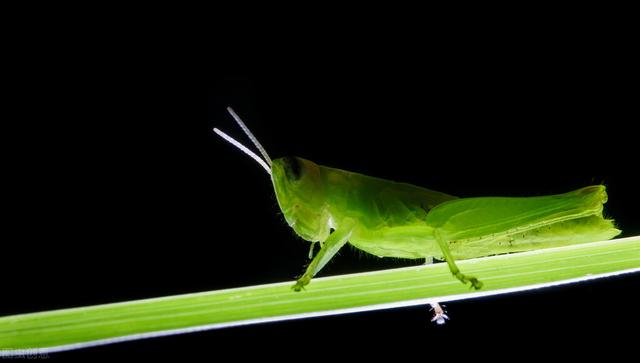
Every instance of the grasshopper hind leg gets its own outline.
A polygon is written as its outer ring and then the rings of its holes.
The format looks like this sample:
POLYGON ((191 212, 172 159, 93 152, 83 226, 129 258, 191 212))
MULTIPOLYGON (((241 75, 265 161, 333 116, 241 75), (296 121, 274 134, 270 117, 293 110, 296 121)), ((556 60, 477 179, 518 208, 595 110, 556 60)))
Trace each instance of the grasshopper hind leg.
POLYGON ((483 287, 483 283, 475 277, 462 274, 459 270, 455 271, 455 272, 452 270, 453 275, 457 278, 462 282, 466 284, 467 283, 471 283, 472 287, 473 288, 477 290, 481 289, 483 287))
POLYGON ((463 283, 471 283, 472 288, 477 290, 482 289, 483 283, 475 277, 463 274, 455 263, 455 260, 452 255, 450 251, 446 240, 445 241, 437 231, 433 234, 435 234, 436 240, 442 252, 452 274, 463 283))

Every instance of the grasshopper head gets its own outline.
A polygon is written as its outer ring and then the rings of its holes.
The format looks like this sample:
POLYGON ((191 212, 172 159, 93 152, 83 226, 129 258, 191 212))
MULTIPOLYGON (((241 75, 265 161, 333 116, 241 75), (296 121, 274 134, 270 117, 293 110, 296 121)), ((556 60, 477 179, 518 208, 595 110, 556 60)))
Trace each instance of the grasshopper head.
POLYGON ((323 185, 318 165, 310 161, 296 157, 283 157, 273 161, 271 170, 273 183, 278 203, 288 224, 305 240, 314 241, 325 240, 329 233, 329 229, 327 221, 326 204, 323 185))
POLYGON ((215 133, 256 161, 271 177, 279 205, 289 225, 304 239, 310 241, 324 241, 330 233, 329 220, 319 166, 310 161, 295 157, 284 157, 272 161, 266 151, 240 118, 231 108, 227 108, 231 115, 256 147, 262 156, 262 158, 242 144, 217 128, 212 129, 215 133))

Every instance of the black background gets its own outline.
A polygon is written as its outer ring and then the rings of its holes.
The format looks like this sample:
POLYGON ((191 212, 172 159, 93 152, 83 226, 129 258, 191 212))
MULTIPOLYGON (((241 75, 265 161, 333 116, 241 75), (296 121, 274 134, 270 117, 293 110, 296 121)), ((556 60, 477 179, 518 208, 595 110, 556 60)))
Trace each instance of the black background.
MULTIPOLYGON (((6 103, 6 129, 4 219, 1 315, 292 280, 303 271, 309 245, 295 236, 280 215, 268 177, 259 166, 211 133, 214 125, 244 140, 224 107, 233 106, 274 158, 294 154, 330 166, 427 187, 463 197, 490 195, 524 196, 560 193, 594 183, 607 184, 610 198, 606 209, 628 236, 639 234, 637 177, 637 63, 623 44, 590 37, 584 42, 566 41, 544 44, 522 39, 493 43, 478 39, 435 51, 432 45, 398 44, 389 49, 359 42, 282 53, 283 48, 264 46, 248 51, 248 62, 231 66, 213 62, 231 52, 220 45, 211 45, 214 54, 150 55, 135 47, 114 54, 90 48, 72 60, 54 58, 67 48, 52 48, 44 61, 33 60, 16 71, 6 103)), ((240 359, 254 354, 298 360, 312 354, 325 360, 348 354, 363 358, 385 353, 428 360, 431 355, 464 353, 497 354, 507 349, 576 352, 628 349, 629 329, 639 325, 635 275, 540 291, 447 304, 451 321, 445 326, 430 325, 428 308, 420 307, 236 328, 106 346, 51 356, 74 357, 195 355, 214 358, 225 353, 240 359)), ((329 275, 411 265, 419 261, 381 260, 345 249, 320 275, 329 275)))

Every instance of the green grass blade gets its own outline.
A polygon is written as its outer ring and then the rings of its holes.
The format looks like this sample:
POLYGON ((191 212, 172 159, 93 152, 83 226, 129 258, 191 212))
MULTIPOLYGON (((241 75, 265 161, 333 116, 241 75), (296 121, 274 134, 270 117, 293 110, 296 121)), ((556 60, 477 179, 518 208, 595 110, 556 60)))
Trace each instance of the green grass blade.
POLYGON ((477 292, 453 278, 445 263, 315 279, 304 292, 296 293, 291 290, 292 281, 280 283, 85 307, 9 316, 0 318, 0 356, 24 353, 50 352, 155 336, 271 321, 335 314, 448 301, 493 295, 640 271, 640 236, 628 238, 463 261, 457 263, 466 274, 474 275, 484 282, 484 288, 477 292))

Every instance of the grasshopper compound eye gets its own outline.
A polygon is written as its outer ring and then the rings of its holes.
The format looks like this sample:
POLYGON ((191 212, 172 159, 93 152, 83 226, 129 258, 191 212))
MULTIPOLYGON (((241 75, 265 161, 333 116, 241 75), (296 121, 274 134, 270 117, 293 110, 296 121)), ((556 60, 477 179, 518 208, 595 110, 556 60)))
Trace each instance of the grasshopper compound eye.
POLYGON ((299 161, 294 157, 287 156, 289 157, 283 157, 284 169, 285 167, 285 172, 290 180, 299 180, 301 176, 301 167, 299 161))

